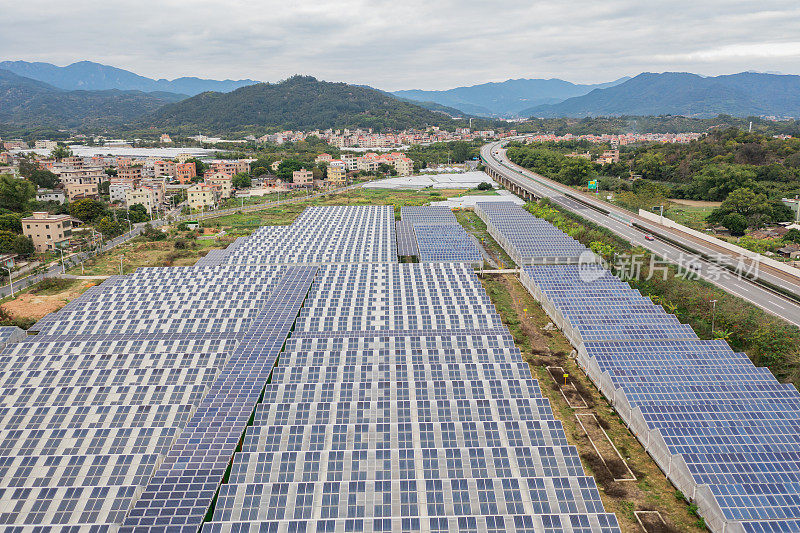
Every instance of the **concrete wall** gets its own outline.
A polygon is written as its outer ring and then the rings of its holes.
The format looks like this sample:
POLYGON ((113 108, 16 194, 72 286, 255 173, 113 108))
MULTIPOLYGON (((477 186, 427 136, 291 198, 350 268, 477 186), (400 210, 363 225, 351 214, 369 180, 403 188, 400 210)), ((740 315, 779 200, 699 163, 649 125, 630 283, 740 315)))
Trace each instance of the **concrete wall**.
POLYGON ((782 271, 795 277, 800 281, 800 269, 798 269, 752 251, 743 248, 712 236, 692 229, 665 217, 663 219, 658 215, 652 212, 639 209, 639 216, 664 227, 675 229, 714 245, 724 248, 729 251, 736 254, 750 259, 754 259, 761 263, 782 271))

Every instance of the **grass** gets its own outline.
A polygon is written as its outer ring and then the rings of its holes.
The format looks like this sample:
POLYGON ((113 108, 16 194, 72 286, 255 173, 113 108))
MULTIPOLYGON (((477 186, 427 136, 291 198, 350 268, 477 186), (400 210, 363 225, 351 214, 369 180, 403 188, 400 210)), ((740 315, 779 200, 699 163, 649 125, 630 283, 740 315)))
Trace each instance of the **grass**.
POLYGON ((570 355, 573 348, 560 332, 543 329, 551 320, 514 275, 486 275, 481 280, 486 291, 538 382, 544 396, 548 398, 555 417, 561 420, 569 443, 577 447, 585 470, 596 478, 605 509, 617 515, 622 531, 641 531, 633 511, 658 510, 670 526, 670 531, 693 532, 703 531, 697 517, 693 515, 687 502, 674 498, 675 488, 652 460, 570 355), (574 410, 570 407, 547 370, 546 366, 562 366, 572 382, 637 477, 637 482, 615 482, 613 474, 603 465, 586 435, 577 423, 574 410))
POLYGON ((489 233, 486 225, 474 211, 462 210, 455 212, 456 219, 465 229, 469 233, 475 236, 482 244, 488 253, 497 263, 500 268, 512 268, 515 266, 514 262, 501 246, 497 243, 489 233))
POLYGON ((120 273, 120 257, 122 257, 123 274, 129 274, 141 267, 172 266, 189 266, 194 264, 211 250, 224 248, 234 240, 234 236, 226 236, 220 239, 198 240, 172 238, 162 241, 148 241, 138 238, 85 262, 83 269, 79 266, 69 269, 68 273, 74 275, 100 276, 105 275, 116 275, 120 273), (187 249, 176 249, 175 242, 181 240, 187 243, 187 249))
POLYGON ((713 211, 714 207, 702 206, 690 206, 678 204, 672 204, 672 206, 664 212, 665 217, 696 230, 703 231, 709 227, 705 219, 713 211))
POLYGON ((307 206, 314 205, 394 205, 399 220, 399 207, 423 205, 465 194, 464 189, 416 190, 370 189, 353 189, 343 193, 305 200, 272 208, 246 213, 236 213, 202 222, 204 227, 215 227, 221 229, 230 230, 238 234, 242 232, 251 232, 260 225, 287 225, 292 223, 307 206))

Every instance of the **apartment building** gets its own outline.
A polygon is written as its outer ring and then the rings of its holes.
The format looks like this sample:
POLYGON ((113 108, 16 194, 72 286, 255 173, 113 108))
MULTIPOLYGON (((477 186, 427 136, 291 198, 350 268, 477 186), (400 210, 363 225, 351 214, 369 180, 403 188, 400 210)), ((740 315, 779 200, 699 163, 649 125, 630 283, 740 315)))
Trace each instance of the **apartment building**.
POLYGON ((131 180, 138 182, 142 177, 142 166, 127 166, 125 167, 120 167, 117 172, 118 176, 117 177, 122 179, 131 180))
POLYGON ((126 202, 126 191, 133 189, 139 184, 131 180, 116 178, 112 178, 110 182, 109 189, 110 203, 126 202))
POLYGON ((62 184, 93 184, 98 185, 104 181, 108 180, 108 176, 101 167, 92 167, 78 168, 54 166, 53 171, 59 178, 62 184))
POLYGON ((156 205, 162 204, 165 200, 166 192, 166 186, 168 179, 165 177, 156 177, 154 178, 142 179, 141 184, 142 187, 149 187, 153 192, 156 205))
POLYGON ((143 205, 149 214, 152 214, 156 203, 154 190, 149 187, 144 186, 136 189, 128 189, 125 193, 125 202, 127 209, 134 205, 139 204, 143 205))
POLYGON ((250 164, 252 160, 248 159, 241 159, 239 160, 219 160, 211 163, 210 168, 214 173, 224 173, 233 176, 239 173, 245 173, 250 171, 250 164))
POLYGON ((46 202, 51 201, 56 202, 60 204, 64 204, 65 200, 65 195, 63 189, 49 189, 39 188, 37 191, 36 200, 40 202, 46 202))
POLYGON ((173 161, 156 160, 153 164, 154 176, 156 177, 167 176, 171 178, 176 177, 176 170, 177 164, 173 161))
POLYGON ((403 156, 401 157, 393 158, 394 167, 397 172, 399 176, 408 176, 413 174, 414 168, 413 160, 407 157, 403 156))
POLYGON ((72 221, 70 216, 65 214, 59 215, 51 215, 46 212, 34 212, 31 217, 27 217, 22 219, 23 234, 33 240, 34 247, 37 252, 43 252, 47 250, 63 247, 68 244, 72 231, 72 221))
POLYGON ((216 173, 208 174, 204 177, 204 183, 218 190, 220 198, 230 198, 232 194, 232 180, 231 176, 225 173, 217 172, 216 173))
POLYGON ((198 183, 191 187, 187 191, 187 201, 190 208, 197 210, 212 208, 216 205, 219 199, 219 192, 217 188, 206 183, 198 183))
POLYGON ((349 172, 349 171, 353 171, 357 170, 357 163, 358 157, 354 154, 348 153, 341 154, 341 159, 344 164, 345 170, 349 172))
POLYGON ((293 183, 296 185, 313 185, 313 172, 304 168, 300 170, 293 172, 293 183))
POLYGON ((84 168, 84 161, 83 157, 77 156, 71 156, 60 159, 60 164, 77 169, 84 168))
POLYGON ((184 162, 182 163, 177 163, 175 167, 175 177, 178 182, 182 183, 188 183, 197 176, 196 170, 196 166, 194 162, 184 162))
POLYGON ((596 162, 602 164, 618 163, 620 160, 620 154, 619 150, 609 150, 603 152, 603 154, 599 156, 596 162))
POLYGON ((77 200, 85 198, 99 198, 98 187, 97 183, 68 183, 64 185, 64 189, 67 200, 71 202, 77 200))
POLYGON ((327 170, 327 180, 331 186, 335 187, 339 187, 343 186, 346 182, 346 173, 344 169, 340 167, 336 166, 330 166, 327 170))
POLYGON ((330 154, 324 153, 317 156, 314 161, 316 163, 324 162, 326 163, 330 163, 333 159, 333 158, 330 154))
POLYGON ((56 149, 58 145, 56 141, 46 140, 36 140, 33 148, 44 150, 51 151, 56 149))

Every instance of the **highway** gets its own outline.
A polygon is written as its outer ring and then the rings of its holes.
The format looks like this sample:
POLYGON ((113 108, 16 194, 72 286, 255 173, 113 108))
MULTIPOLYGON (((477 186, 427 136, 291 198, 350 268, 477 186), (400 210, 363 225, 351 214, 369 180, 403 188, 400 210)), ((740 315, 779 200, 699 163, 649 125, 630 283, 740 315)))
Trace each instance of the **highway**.
MULTIPOLYGON (((502 141, 484 145, 481 150, 481 157, 490 175, 495 174, 539 198, 548 198, 555 204, 610 230, 631 243, 642 247, 669 262, 684 267, 691 266, 698 276, 733 294, 794 325, 800 326, 800 303, 721 267, 720 262, 735 265, 740 261, 723 248, 715 248, 698 239, 659 225, 655 225, 628 211, 575 190, 511 163, 507 158, 502 141), (669 241, 697 250, 716 260, 708 261, 696 256, 669 241), (664 235, 668 240, 657 238, 651 241, 644 238, 648 232, 664 235), (607 215, 587 205, 587 203, 612 214, 607 215), (641 225, 645 230, 632 226, 631 222, 641 225)), ((789 275, 760 264, 757 273, 760 279, 794 293, 800 295, 800 283, 789 275)), ((748 260, 744 260, 742 271, 746 272, 752 268, 748 260)))

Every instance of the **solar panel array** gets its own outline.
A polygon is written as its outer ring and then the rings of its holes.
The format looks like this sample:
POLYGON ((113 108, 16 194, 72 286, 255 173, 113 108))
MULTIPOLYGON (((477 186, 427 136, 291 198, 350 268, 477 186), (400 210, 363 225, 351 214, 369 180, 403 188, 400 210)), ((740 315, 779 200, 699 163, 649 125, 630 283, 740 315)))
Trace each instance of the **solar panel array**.
MULTIPOLYGON (((143 488, 165 468, 174 452, 187 449, 180 437, 196 425, 228 370, 251 329, 257 328, 265 307, 274 302, 292 268, 276 267, 209 267, 140 269, 130 276, 113 278, 92 289, 56 313, 50 314, 31 328, 39 334, 6 346, 0 355, 0 524, 30 528, 40 526, 119 527, 135 502, 147 494, 143 488)), ((195 499, 206 508, 217 486, 193 487, 195 499)), ((193 471, 199 471, 199 464, 191 463, 193 471)), ((184 492, 182 506, 190 497, 184 492)))
MULTIPOLYGON (((745 354, 734 353, 725 341, 701 341, 694 331, 599 265, 587 264, 526 265, 521 272, 521 281, 578 349, 578 361, 677 487, 697 503, 709 527, 714 531, 739 532, 800 532, 800 395, 791 384, 780 384, 767 369, 754 367, 745 354)), ((562 257, 566 235, 554 236, 544 223, 532 223, 528 214, 510 206, 479 204, 483 216, 509 254, 526 262, 562 257), (528 238, 537 242, 528 247, 528 238)))
POLYGON ((2 347, 9 343, 17 342, 25 338, 27 335, 25 331, 15 326, 0 326, 0 347, 2 347))
MULTIPOLYGON (((450 208, 441 206, 403 206, 401 210, 402 222, 409 225, 403 229, 410 227, 414 238, 414 246, 421 262, 460 262, 475 266, 483 266, 484 256, 474 238, 468 234, 458 222, 450 208)), ((405 249, 411 249, 407 245, 405 249)), ((398 234, 398 243, 400 238, 398 234)))
POLYGON ((450 208, 443 206, 403 206, 401 209, 401 219, 412 224, 423 224, 427 225, 440 224, 458 224, 458 221, 450 208))
POLYGON ((138 269, 133 275, 113 277, 37 323, 23 341, 9 344, 0 353, 0 524, 13 533, 79 532, 290 531, 513 531, 619 532, 615 517, 604 512, 594 480, 584 474, 577 455, 474 273, 467 265, 455 263, 396 264, 392 207, 308 208, 292 226, 264 228, 193 267, 138 269), (279 265, 286 257, 298 261, 298 265, 279 265))
POLYGON ((517 531, 619 531, 614 515, 605 513, 593 478, 584 475, 576 449, 568 445, 560 422, 553 419, 551 409, 474 273, 467 265, 451 263, 361 264, 322 266, 245 437, 240 451, 235 455, 229 481, 222 486, 211 522, 204 525, 204 533, 275 531, 517 531))
POLYGON ((460 262, 475 266, 483 266, 483 254, 478 248, 473 238, 460 225, 440 224, 428 225, 414 224, 413 228, 419 252, 420 262, 460 262))
POLYGON ((477 202, 475 208, 475 213, 486 223, 488 232, 505 250, 517 265, 590 262, 595 260, 592 253, 584 246, 564 233, 548 222, 533 216, 523 208, 511 202, 477 202))
POLYGON ((392 262, 397 262, 394 208, 390 206, 314 206, 306 208, 290 226, 265 226, 260 228, 225 258, 225 264, 310 264, 392 262))

